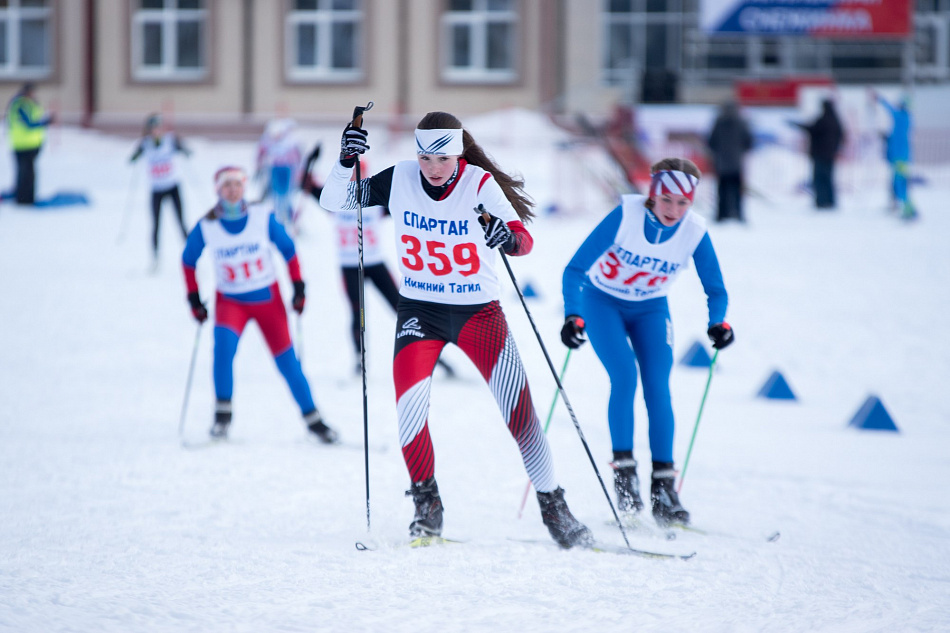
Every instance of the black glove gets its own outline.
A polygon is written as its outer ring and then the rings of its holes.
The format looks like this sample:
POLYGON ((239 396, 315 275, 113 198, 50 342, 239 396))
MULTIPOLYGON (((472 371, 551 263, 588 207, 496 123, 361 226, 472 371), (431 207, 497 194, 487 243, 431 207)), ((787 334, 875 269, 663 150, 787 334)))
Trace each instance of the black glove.
POLYGON ((578 349, 587 339, 583 338, 585 323, 582 317, 575 315, 571 315, 567 317, 561 330, 561 339, 564 345, 571 349, 578 349))
POLYGON ((208 317, 208 313, 205 305, 201 302, 200 297, 198 292, 191 292, 186 296, 191 307, 192 313, 195 319, 200 323, 204 323, 208 317))
POLYGON ((482 226, 485 234, 485 239, 486 245, 490 248, 496 248, 500 246, 505 252, 509 252, 514 244, 514 236, 511 230, 503 220, 489 213, 487 221, 484 216, 479 216, 479 222, 482 226))
POLYGON ((294 290, 294 294, 292 300, 292 308, 299 314, 301 314, 304 308, 305 302, 305 284, 302 280, 293 282, 294 290))
POLYGON ((351 124, 346 127, 343 133, 341 141, 341 146, 340 163, 345 167, 350 167, 354 166, 358 156, 366 152, 370 147, 367 143, 368 132, 360 127, 356 127, 351 124))
POLYGON ((707 334, 712 343, 714 349, 720 350, 731 344, 734 340, 734 333, 730 325, 725 322, 714 324, 707 329, 707 334))

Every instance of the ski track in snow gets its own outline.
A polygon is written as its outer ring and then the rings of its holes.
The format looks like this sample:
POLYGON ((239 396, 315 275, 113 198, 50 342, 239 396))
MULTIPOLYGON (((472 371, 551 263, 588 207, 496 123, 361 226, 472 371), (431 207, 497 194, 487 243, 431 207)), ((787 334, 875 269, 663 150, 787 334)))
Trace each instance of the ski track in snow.
MULTIPOLYGON (((447 536, 466 543, 421 549, 402 548, 413 509, 398 441, 390 366, 394 316, 372 288, 367 289, 367 350, 372 528, 367 534, 364 460, 362 399, 348 332, 349 316, 334 259, 330 219, 307 200, 298 245, 309 297, 303 318, 304 362, 318 405, 349 446, 329 447, 306 441, 300 416, 254 325, 245 332, 235 363, 233 444, 183 451, 176 432, 195 331, 178 264, 182 243, 167 208, 162 219, 161 268, 149 275, 149 226, 144 179, 125 164, 133 141, 66 128, 38 161, 40 192, 83 189, 94 201, 88 208, 39 211, 0 207, 0 631, 722 631, 941 631, 950 626, 950 504, 942 488, 949 477, 950 405, 943 394, 950 374, 948 263, 947 169, 926 172, 931 186, 913 191, 923 219, 906 225, 885 213, 887 178, 841 191, 842 209, 818 215, 793 185, 808 171, 804 158, 772 149, 756 154, 751 181, 767 180, 769 200, 747 197, 748 225, 711 225, 710 231, 724 270, 737 344, 721 354, 681 497, 699 526, 726 536, 681 533, 672 542, 630 531, 634 548, 698 554, 689 561, 653 560, 515 542, 547 539, 532 492, 522 520, 516 516, 526 480, 520 457, 476 371, 457 349, 445 352, 460 378, 434 377, 430 415, 447 536), (880 395, 901 433, 860 432, 845 426, 869 394, 880 395), (782 370, 800 401, 784 403, 753 398, 772 369, 782 370), (379 551, 358 552, 355 541, 379 544, 379 551), (127 232, 116 242, 129 199, 127 232)), ((521 116, 517 138, 502 138, 491 115, 472 122, 477 137, 505 167, 522 168, 542 209, 568 188, 591 212, 540 217, 532 226, 536 252, 511 262, 518 279, 540 290, 529 306, 558 370, 562 364, 560 278, 565 261, 612 204, 581 173, 565 187, 564 157, 535 149, 555 137, 535 115, 507 113, 499 121, 521 116)), ((566 411, 559 404, 549 432, 556 470, 573 511, 604 542, 622 544, 601 489, 566 411)), ((606 377, 589 346, 573 354, 564 385, 610 491, 606 377)), ((221 163, 251 164, 253 144, 195 140, 182 186, 189 225, 211 204, 211 174, 221 163)), ((503 279, 505 309, 524 361, 539 415, 546 416, 554 389, 550 372, 508 279, 503 279)), ((705 340, 705 300, 694 274, 688 271, 671 294, 677 358, 695 340, 705 340)), ((678 424, 676 454, 681 468, 707 373, 677 366, 671 379, 678 424)), ((211 424, 210 327, 204 326, 184 435, 202 442, 211 424)), ((376 169, 411 154, 406 143, 379 133, 369 157, 376 169)), ((643 403, 637 396, 636 453, 648 496, 649 454, 643 403)), ((305 127, 301 140, 334 146, 340 130, 305 127)), ((203 298, 211 299, 210 270, 198 266, 203 298)), ((842 181, 860 182, 857 164, 843 167, 842 181)), ((11 156, 0 157, 4 182, 12 179, 11 156)))

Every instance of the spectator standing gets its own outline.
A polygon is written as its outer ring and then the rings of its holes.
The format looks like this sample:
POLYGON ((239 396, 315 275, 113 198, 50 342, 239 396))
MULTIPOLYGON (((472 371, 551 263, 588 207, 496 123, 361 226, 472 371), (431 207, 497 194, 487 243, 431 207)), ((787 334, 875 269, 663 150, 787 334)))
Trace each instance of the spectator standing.
POLYGON ((35 162, 46 137, 46 129, 54 120, 53 114, 47 115, 35 97, 35 85, 31 82, 26 82, 8 105, 7 115, 9 139, 16 159, 17 171, 15 187, 15 200, 17 204, 30 205, 35 204, 35 162))
POLYGON ((716 220, 720 222, 730 219, 744 221, 743 204, 744 156, 752 147, 752 136, 748 124, 741 115, 736 102, 730 101, 723 104, 707 140, 708 146, 711 152, 718 182, 718 203, 716 220))
POLYGON ((823 99, 822 104, 822 113, 814 122, 807 124, 793 122, 792 124, 806 131, 809 137, 809 155, 813 164, 813 186, 816 209, 832 209, 836 207, 836 194, 834 182, 834 170, 836 158, 845 139, 843 127, 831 99, 823 99))

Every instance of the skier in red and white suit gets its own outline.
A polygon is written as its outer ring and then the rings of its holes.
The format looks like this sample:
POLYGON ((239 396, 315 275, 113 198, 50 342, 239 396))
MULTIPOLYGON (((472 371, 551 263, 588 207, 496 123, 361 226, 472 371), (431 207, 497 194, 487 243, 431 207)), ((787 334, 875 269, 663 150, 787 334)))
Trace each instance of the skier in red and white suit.
MULTIPOLYGON (((521 360, 499 303, 500 287, 492 249, 500 247, 510 256, 527 255, 534 242, 522 223, 533 215, 521 181, 515 180, 496 166, 454 116, 440 111, 427 114, 416 128, 417 160, 403 161, 361 182, 362 207, 387 206, 393 215, 401 279, 395 342, 394 371, 400 437, 404 456, 412 482, 411 491, 417 510, 409 531, 412 536, 440 535, 444 513, 434 474, 434 452, 428 427, 429 395, 433 370, 446 343, 456 344, 473 361, 491 389, 504 418, 521 451, 525 467, 537 492, 543 519, 553 538, 564 548, 591 542, 590 531, 571 515, 555 477, 549 447, 535 411, 521 360)), ((356 158, 368 149, 366 130, 349 125, 343 133, 340 158, 325 183, 319 204, 332 212, 357 208, 357 184, 350 181, 356 158)))
POLYGON ((207 307, 201 302, 196 275, 197 262, 206 248, 212 258, 216 281, 213 373, 216 398, 215 421, 211 431, 212 439, 226 439, 232 416, 233 364, 239 341, 249 320, 256 321, 279 370, 285 379, 311 433, 325 443, 336 443, 337 432, 325 424, 313 400, 309 384, 303 372, 291 340, 286 313, 280 293, 271 247, 275 246, 286 260, 294 291, 292 306, 301 315, 305 304, 305 288, 294 243, 269 209, 261 205, 248 205, 244 199, 246 173, 239 167, 228 166, 218 170, 215 176, 215 186, 220 200, 197 224, 188 237, 182 257, 182 264, 188 299, 194 317, 201 324, 208 318, 207 307))

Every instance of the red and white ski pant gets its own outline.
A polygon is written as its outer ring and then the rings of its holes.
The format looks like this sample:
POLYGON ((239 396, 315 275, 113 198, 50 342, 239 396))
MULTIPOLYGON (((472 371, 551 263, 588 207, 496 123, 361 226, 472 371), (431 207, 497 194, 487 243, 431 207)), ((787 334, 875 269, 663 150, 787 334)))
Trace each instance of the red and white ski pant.
POLYGON ((550 449, 535 411, 523 366, 500 305, 496 300, 486 304, 460 306, 410 300, 401 296, 397 314, 394 363, 393 369, 396 394, 400 440, 405 461, 413 482, 422 481, 434 475, 434 452, 428 427, 428 416, 431 376, 442 350, 447 343, 454 343, 472 360, 488 384, 510 431, 517 442, 528 474, 537 492, 548 492, 557 489, 550 449))

